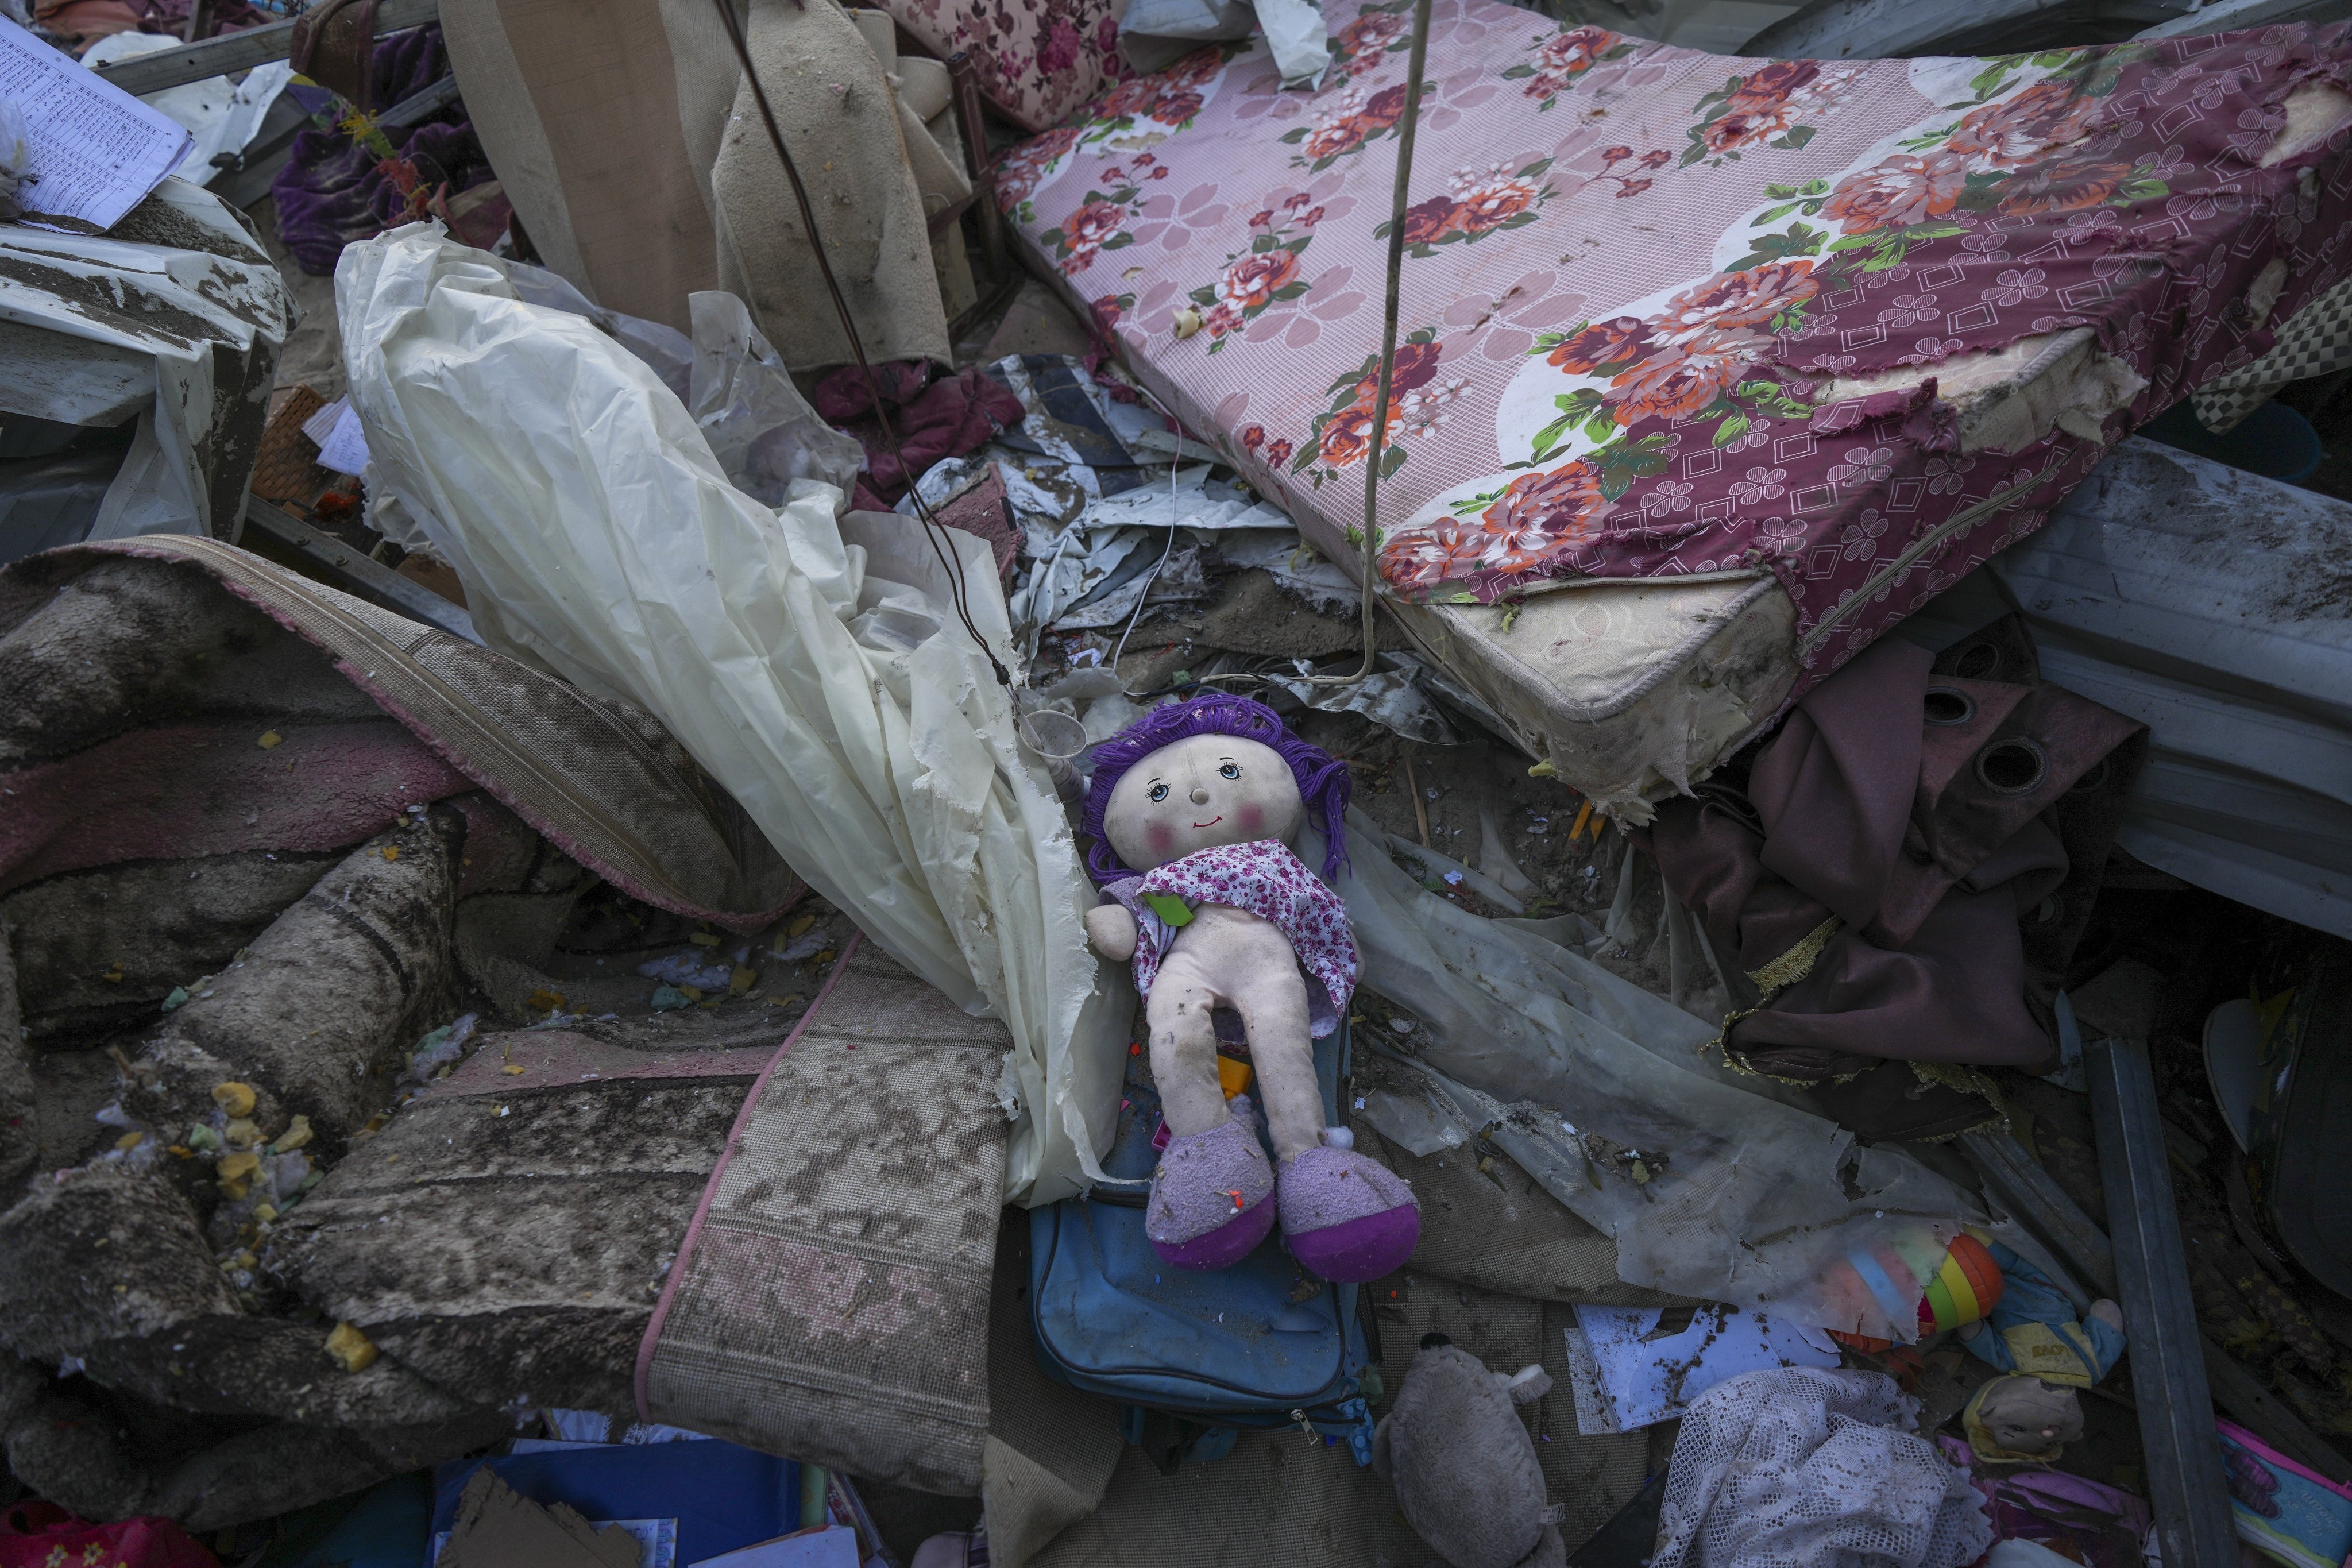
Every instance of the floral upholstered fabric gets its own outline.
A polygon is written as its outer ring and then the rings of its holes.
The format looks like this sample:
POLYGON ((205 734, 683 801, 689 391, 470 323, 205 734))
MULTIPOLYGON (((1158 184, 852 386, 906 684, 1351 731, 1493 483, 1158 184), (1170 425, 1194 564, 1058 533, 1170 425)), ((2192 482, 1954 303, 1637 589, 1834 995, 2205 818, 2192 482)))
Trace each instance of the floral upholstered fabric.
POLYGON ((982 95, 1024 130, 1038 131, 1055 124, 1109 84, 1129 75, 1117 52, 1117 5, 1113 0, 875 0, 912 35, 943 61, 958 51, 966 51, 974 64, 982 95))
MULTIPOLYGON (((1809 681, 2040 520, 2116 440, 2203 381, 2263 353, 2276 323, 2352 270, 2352 136, 2342 130, 2267 167, 2294 92, 2328 102, 2352 73, 2352 25, 2301 26, 1996 58, 1823 62, 1729 59, 1559 24, 1486 0, 1438 0, 1411 203, 1379 544, 1380 568, 1401 595, 1492 602, 1577 577, 1771 571, 1794 600, 1809 681), (2107 385, 2147 384, 2104 420, 2079 413, 2004 449, 1965 450, 1931 373, 1952 356, 2061 340, 2080 328, 2115 362, 2107 385), (1853 382, 1914 367, 1928 374, 1907 389, 1846 395, 1853 382)), ((1204 49, 1164 74, 1134 79, 1003 161, 1000 196, 1025 238, 1093 310, 1147 385, 1341 560, 1360 535, 1410 0, 1328 0, 1336 66, 1318 93, 1282 92, 1262 45, 1204 49)))

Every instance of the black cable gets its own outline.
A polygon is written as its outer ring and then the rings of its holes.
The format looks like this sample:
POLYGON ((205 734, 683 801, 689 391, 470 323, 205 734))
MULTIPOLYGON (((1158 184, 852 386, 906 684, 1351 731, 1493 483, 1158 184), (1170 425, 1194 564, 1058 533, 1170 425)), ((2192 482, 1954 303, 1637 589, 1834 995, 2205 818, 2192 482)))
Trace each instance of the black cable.
POLYGON ((751 58, 742 25, 730 0, 715 0, 772 143, 784 168, 829 295, 869 390, 883 440, 898 466, 935 554, 948 574, 953 607, 961 625, 988 658, 1000 686, 1011 687, 1009 671, 990 647, 971 616, 960 555, 941 539, 946 526, 932 513, 907 464, 887 414, 882 388, 868 358, 845 296, 837 284, 805 184, 787 147, 751 58))

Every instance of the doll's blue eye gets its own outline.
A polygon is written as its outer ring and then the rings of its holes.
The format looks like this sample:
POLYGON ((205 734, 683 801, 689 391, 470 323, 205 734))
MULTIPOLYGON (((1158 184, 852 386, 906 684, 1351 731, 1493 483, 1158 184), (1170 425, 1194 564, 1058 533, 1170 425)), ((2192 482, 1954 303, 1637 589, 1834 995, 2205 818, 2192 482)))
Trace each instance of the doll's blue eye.
POLYGON ((1152 786, 1150 792, 1150 799, 1155 803, 1163 801, 1167 798, 1169 792, 1169 786, 1164 784, 1157 784, 1152 786))
POLYGON ((1225 763, 1219 771, 1222 776, 1229 780, 1237 779, 1239 771, 1237 765, 1232 763, 1225 763))

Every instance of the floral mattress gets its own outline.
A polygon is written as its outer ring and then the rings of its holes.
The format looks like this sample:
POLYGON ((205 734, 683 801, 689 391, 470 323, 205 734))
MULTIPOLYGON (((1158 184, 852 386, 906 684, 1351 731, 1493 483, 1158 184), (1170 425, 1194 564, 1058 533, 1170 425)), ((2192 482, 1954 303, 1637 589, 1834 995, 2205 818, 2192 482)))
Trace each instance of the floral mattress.
MULTIPOLYGON (((2271 328, 2351 270, 2350 26, 2302 26, 1990 59, 1769 62, 1720 58, 1574 26, 1485 0, 1437 0, 1403 266, 1402 331, 1377 539, 1381 571, 1424 628, 1446 607, 1617 578, 1773 578, 1790 654, 1742 698, 1755 723, 2002 545, 2026 533, 2134 426, 2271 345, 2271 328)), ((1402 105, 1410 0, 1328 0, 1335 64, 1318 92, 1281 91, 1263 44, 1211 46, 1163 74, 1128 81, 1003 160, 999 195, 1026 242, 1108 330, 1141 381, 1339 560, 1360 535, 1395 142, 1402 105)), ((1709 754, 1606 780, 1609 796, 1674 781, 1709 754)), ((1643 634, 1659 647, 1689 637, 1688 625, 1643 634)), ((1471 642, 1511 629, 1496 611, 1471 642)), ((1724 593, 1687 602, 1726 615, 1724 593)))

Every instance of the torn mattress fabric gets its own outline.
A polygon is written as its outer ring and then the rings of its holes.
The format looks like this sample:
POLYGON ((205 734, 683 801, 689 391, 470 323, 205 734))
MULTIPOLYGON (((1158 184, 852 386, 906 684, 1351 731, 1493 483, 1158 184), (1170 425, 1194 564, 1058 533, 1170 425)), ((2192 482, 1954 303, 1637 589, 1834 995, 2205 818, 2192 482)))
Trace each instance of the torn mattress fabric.
MULTIPOLYGON (((1730 59, 1559 23, 1486 0, 1438 0, 1410 208, 1379 563, 1392 591, 1431 604, 1489 602, 1594 578, 1773 577, 1793 609, 1793 696, 2043 516, 2117 439, 2207 379, 2260 357, 2280 322, 2346 275, 2352 29, 2296 26, 1999 58, 1819 62, 1730 59)), ((1382 300, 1380 281, 1410 30, 1408 0, 1328 6, 1336 57, 1319 91, 1283 92, 1263 43, 1207 47, 1009 153, 998 189, 1023 237, 1115 337, 1140 379, 1338 560, 1359 533, 1382 300)))
POLYGON ((1096 1156, 1109 1136, 1132 991, 1087 949, 1080 919, 1088 890, 1060 804, 1040 766, 1020 752, 992 658, 1017 666, 989 544, 950 530, 981 647, 950 609, 950 585, 920 522, 891 513, 836 512, 841 492, 815 479, 794 479, 782 508, 764 506, 731 484, 686 407, 647 366, 583 318, 522 302, 495 258, 453 244, 420 224, 346 248, 336 279, 348 365, 375 469, 461 574, 485 638, 598 692, 620 694, 656 713, 792 864, 899 962, 964 1006, 1002 1018, 1014 1039, 1001 1088, 1015 1121, 1005 1184, 1014 1201, 1052 1201, 1100 1176, 1096 1156))

